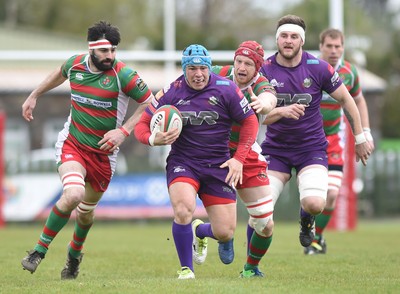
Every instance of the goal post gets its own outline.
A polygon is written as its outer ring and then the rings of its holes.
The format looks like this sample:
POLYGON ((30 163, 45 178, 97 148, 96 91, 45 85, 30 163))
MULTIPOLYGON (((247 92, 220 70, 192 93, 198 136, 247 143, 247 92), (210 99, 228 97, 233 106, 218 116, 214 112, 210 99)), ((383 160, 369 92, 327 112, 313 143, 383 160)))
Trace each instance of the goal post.
POLYGON ((5 157, 4 148, 5 126, 5 124, 6 116, 4 111, 0 110, 0 228, 4 227, 5 223, 3 211, 5 200, 4 187, 5 167, 5 163, 4 165, 5 160, 4 155, 5 157))

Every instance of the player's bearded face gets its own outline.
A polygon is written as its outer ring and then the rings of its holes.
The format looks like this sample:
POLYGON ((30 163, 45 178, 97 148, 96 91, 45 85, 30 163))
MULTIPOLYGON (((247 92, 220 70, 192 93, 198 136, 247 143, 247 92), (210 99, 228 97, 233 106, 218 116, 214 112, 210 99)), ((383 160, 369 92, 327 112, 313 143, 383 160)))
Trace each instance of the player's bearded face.
POLYGON ((299 54, 299 52, 303 43, 301 38, 296 34, 281 34, 281 35, 278 39, 278 50, 279 52, 284 58, 289 60, 292 59, 299 54), (295 36, 294 38, 292 37, 295 36))
POLYGON ((293 49, 289 51, 284 48, 281 49, 281 48, 278 49, 279 53, 286 59, 292 59, 296 56, 297 56, 300 50, 300 46, 296 47, 298 48, 291 48, 293 49))
POLYGON ((102 57, 95 54, 95 50, 92 50, 91 54, 90 55, 91 60, 96 68, 100 70, 101 71, 105 71, 111 69, 113 65, 115 59, 107 56, 103 58, 100 58, 102 57))

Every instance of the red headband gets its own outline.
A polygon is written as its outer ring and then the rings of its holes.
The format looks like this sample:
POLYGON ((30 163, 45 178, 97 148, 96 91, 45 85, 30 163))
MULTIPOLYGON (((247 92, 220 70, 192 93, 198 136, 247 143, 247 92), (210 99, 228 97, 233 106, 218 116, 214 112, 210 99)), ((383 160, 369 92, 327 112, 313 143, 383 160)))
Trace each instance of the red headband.
POLYGON ((89 41, 89 49, 109 48, 114 48, 118 47, 113 45, 106 39, 99 39, 101 40, 93 41, 89 41))
POLYGON ((240 55, 245 56, 253 60, 256 66, 256 72, 257 74, 260 68, 261 68, 262 64, 264 61, 264 51, 262 47, 262 45, 254 41, 245 41, 239 45, 239 47, 235 52, 235 59, 237 55, 240 55))

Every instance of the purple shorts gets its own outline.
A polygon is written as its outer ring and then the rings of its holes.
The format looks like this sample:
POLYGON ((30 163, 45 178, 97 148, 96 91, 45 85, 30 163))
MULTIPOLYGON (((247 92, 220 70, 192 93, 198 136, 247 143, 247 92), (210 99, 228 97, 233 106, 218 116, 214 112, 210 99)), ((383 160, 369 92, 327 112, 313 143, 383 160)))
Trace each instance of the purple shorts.
POLYGON ((220 168, 219 165, 212 165, 191 161, 186 158, 179 157, 175 155, 170 155, 167 160, 166 172, 167 174, 167 181, 168 187, 174 179, 180 177, 189 178, 199 183, 199 190, 197 191, 200 197, 205 194, 207 195, 236 201, 236 190, 231 186, 224 182, 228 172, 228 168, 220 168))
POLYGON ((267 153, 263 154, 268 164, 268 170, 271 170, 291 174, 292 168, 295 168, 297 175, 300 170, 302 170, 304 167, 312 165, 317 164, 324 166, 328 169, 328 163, 327 154, 325 150, 319 150, 315 151, 290 151, 278 152, 270 151, 267 153))

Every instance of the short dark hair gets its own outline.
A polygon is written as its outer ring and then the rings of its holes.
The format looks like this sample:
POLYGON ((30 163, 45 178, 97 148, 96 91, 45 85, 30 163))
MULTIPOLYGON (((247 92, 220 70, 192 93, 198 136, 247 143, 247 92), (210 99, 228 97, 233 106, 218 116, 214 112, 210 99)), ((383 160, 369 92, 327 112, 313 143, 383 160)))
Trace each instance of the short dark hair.
POLYGON ((293 24, 298 25, 304 29, 305 32, 306 30, 306 25, 303 19, 298 16, 289 14, 284 16, 279 19, 277 25, 276 29, 278 29, 281 25, 288 24, 293 24))
POLYGON ((105 21, 100 21, 96 23, 93 26, 88 29, 87 37, 87 41, 96 41, 100 39, 107 39, 112 45, 117 46, 120 42, 121 40, 119 30, 118 28, 105 21))
POLYGON ((329 29, 326 29, 320 33, 319 40, 320 44, 324 44, 326 36, 327 37, 329 37, 333 39, 337 39, 340 38, 341 40, 342 46, 344 43, 344 35, 340 30, 332 28, 327 28, 329 29))

